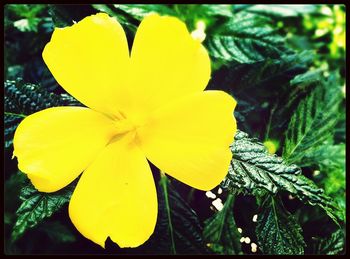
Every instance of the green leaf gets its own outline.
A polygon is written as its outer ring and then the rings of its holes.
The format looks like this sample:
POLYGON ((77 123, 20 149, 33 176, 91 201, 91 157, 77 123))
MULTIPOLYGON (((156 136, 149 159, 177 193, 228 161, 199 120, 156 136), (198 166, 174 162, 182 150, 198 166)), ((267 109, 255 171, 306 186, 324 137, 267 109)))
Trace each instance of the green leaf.
MULTIPOLYGON (((218 70, 213 73, 207 89, 224 90, 234 96, 239 101, 235 110, 235 116, 237 120, 239 128, 248 133, 257 135, 259 126, 261 129, 260 137, 269 136, 269 131, 276 124, 270 121, 268 117, 271 107, 280 99, 291 92, 290 81, 297 75, 306 71, 308 66, 314 57, 312 51, 305 51, 303 52, 283 55, 277 59, 266 58, 265 60, 249 64, 240 64, 236 62, 231 62, 224 65, 218 70), (269 121, 267 130, 265 124, 260 121, 269 121), (266 119, 261 117, 262 114, 266 114, 266 119)), ((279 136, 272 136, 276 139, 279 139, 279 136)), ((280 133, 281 129, 276 132, 280 133)))
POLYGON ((283 55, 277 59, 273 59, 269 57, 262 61, 255 62, 250 64, 240 64, 235 62, 231 62, 224 65, 217 71, 213 73, 210 83, 210 88, 223 89, 227 90, 234 95, 242 92, 251 93, 252 90, 257 91, 259 96, 264 95, 265 99, 268 98, 274 99, 276 95, 281 93, 281 88, 284 90, 290 89, 289 83, 291 79, 302 72, 306 72, 307 68, 314 56, 312 51, 302 51, 304 52, 283 55), (278 80, 278 84, 274 83, 278 80), (274 97, 270 97, 272 93, 274 97))
POLYGON ((221 187, 234 193, 240 192, 258 195, 263 190, 275 195, 277 192, 286 191, 295 196, 305 203, 312 205, 317 205, 323 208, 330 217, 338 224, 344 220, 337 206, 331 198, 325 195, 323 190, 317 187, 312 181, 301 174, 301 169, 295 165, 289 165, 280 157, 269 154, 263 144, 254 139, 249 138, 247 134, 238 130, 231 148, 233 156, 228 174, 221 184, 221 187))
POLYGON ((324 189, 326 194, 333 198, 334 201, 343 212, 343 218, 345 218, 345 207, 346 199, 345 195, 346 187, 346 177, 345 144, 332 145, 333 144, 329 143, 314 148, 312 152, 303 157, 302 166, 307 167, 316 168, 320 170, 314 172, 315 176, 314 177, 317 181, 324 189))
POLYGON ((286 133, 285 143, 283 153, 284 158, 291 163, 298 163, 302 164, 303 158, 313 152, 317 147, 333 137, 333 130, 337 122, 339 114, 339 106, 342 100, 341 92, 340 88, 336 84, 334 76, 331 76, 327 81, 318 87, 306 98, 300 102, 293 116, 291 117, 288 129, 286 133))
POLYGON ((28 19, 22 19, 18 20, 13 23, 14 27, 15 27, 22 32, 31 31, 37 32, 38 30, 38 25, 40 21, 40 19, 38 18, 32 18, 28 19))
POLYGON ((216 34, 208 35, 207 39, 205 43, 208 48, 210 56, 216 61, 225 62, 235 61, 239 63, 252 63, 264 60, 267 58, 277 58, 287 51, 284 46, 284 39, 268 24, 272 21, 269 18, 264 16, 241 11, 235 14, 233 18, 216 30, 216 34))
POLYGON ((305 245, 302 234, 302 229, 294 217, 286 210, 285 210, 281 201, 268 195, 261 208, 261 212, 258 215, 256 230, 256 234, 259 247, 264 254, 275 255, 299 255, 304 254, 304 249, 305 245))
POLYGON ((171 211, 169 203, 168 190, 168 181, 166 176, 162 172, 160 183, 162 187, 164 198, 164 203, 168 221, 168 226, 169 234, 171 242, 171 252, 172 254, 176 254, 176 246, 174 237, 174 233, 172 219, 171 211))
POLYGON ((147 4, 114 4, 113 6, 116 8, 121 10, 131 15, 136 19, 138 20, 142 20, 145 16, 153 12, 156 13, 163 15, 170 15, 174 17, 175 13, 169 6, 162 4, 155 4, 151 5, 147 4))
POLYGON ((342 229, 338 229, 337 231, 332 234, 329 238, 326 238, 318 240, 313 245, 313 253, 317 254, 328 255, 334 255, 343 254, 345 250, 345 237, 344 233, 342 229))
POLYGON ((42 4, 29 4, 31 5, 23 4, 9 4, 11 5, 6 5, 5 8, 7 9, 15 15, 16 19, 13 23, 13 26, 22 32, 37 32, 39 23, 44 19, 43 14, 44 9, 45 10, 46 6, 42 4))
POLYGON ((342 106, 338 120, 338 122, 334 130, 334 139, 335 143, 345 143, 346 141, 346 107, 347 106, 343 105, 342 106))
POLYGON ((311 149, 313 152, 307 152, 303 157, 301 161, 297 164, 302 167, 306 167, 317 166, 317 168, 323 171, 327 171, 328 172, 335 169, 343 169, 345 172, 345 144, 334 145, 330 143, 324 143, 326 144, 319 145, 311 149))
MULTIPOLYGON (((324 79, 322 75, 323 71, 319 70, 313 70, 301 74, 295 75, 285 87, 286 91, 282 92, 283 93, 279 92, 279 96, 272 102, 274 104, 271 110, 269 122, 267 131, 266 135, 276 139, 280 139, 283 143, 284 138, 284 134, 290 122, 290 118, 294 115, 297 108, 300 102, 315 89, 319 87, 324 79)), ((310 65, 309 63, 305 65, 310 65)))
POLYGON ((163 176, 159 182, 158 193, 158 202, 159 206, 158 211, 158 215, 156 227, 154 233, 142 249, 142 253, 163 254, 171 254, 175 252, 177 254, 206 254, 209 252, 203 240, 202 233, 202 228, 196 213, 184 200, 170 183, 169 179, 168 179, 163 176))
POLYGON ((5 141, 4 144, 5 148, 9 148, 12 146, 13 136, 18 125, 26 116, 38 111, 51 107, 58 106, 77 106, 82 105, 72 97, 66 94, 62 94, 58 95, 47 91, 39 85, 33 84, 25 83, 20 79, 13 81, 8 80, 4 82, 4 126, 4 137, 5 141))
POLYGON ((5 112, 10 113, 14 115, 28 115, 33 113, 50 107, 59 106, 73 106, 82 105, 72 97, 66 94, 59 95, 52 93, 50 93, 45 89, 39 85, 27 83, 20 79, 13 81, 8 80, 4 82, 4 104, 5 112))
POLYGON ((4 131, 4 144, 5 148, 9 148, 12 144, 13 139, 15 131, 18 125, 23 119, 26 116, 21 114, 9 113, 5 112, 4 115, 4 126, 5 124, 4 131))
POLYGON ((222 4, 200 4, 202 5, 194 4, 174 4, 173 7, 176 16, 177 16, 182 20, 186 22, 187 27, 189 31, 195 30, 197 26, 197 22, 200 21, 204 22, 205 26, 205 34, 209 35, 213 34, 221 25, 231 19, 233 15, 232 9, 232 5, 222 4))
POLYGON ((74 22, 78 22, 87 16, 97 13, 96 12, 90 5, 85 5, 65 4, 49 4, 49 13, 55 26, 60 28, 63 27, 70 26, 74 24, 74 22))
POLYGON ((315 12, 318 8, 314 5, 302 5, 282 4, 284 5, 276 4, 270 4, 268 5, 253 5, 246 9, 245 10, 249 12, 256 13, 268 16, 269 17, 273 17, 278 19, 285 18, 295 17, 299 17, 303 15, 315 12))
POLYGON ((34 227, 40 223, 46 218, 48 218, 54 213, 64 206, 69 201, 76 183, 72 183, 72 184, 61 190, 53 193, 45 193, 37 191, 32 184, 29 184, 21 190, 20 197, 22 203, 18 209, 16 213, 18 217, 13 229, 11 237, 14 242, 23 235, 25 231, 29 229, 34 227))
POLYGON ((209 248, 211 248, 215 253, 220 254, 233 255, 242 254, 240 239, 240 235, 237 229, 233 214, 234 196, 230 193, 227 199, 222 210, 218 212, 213 216, 204 222, 204 230, 203 232, 204 238, 208 244, 209 248))

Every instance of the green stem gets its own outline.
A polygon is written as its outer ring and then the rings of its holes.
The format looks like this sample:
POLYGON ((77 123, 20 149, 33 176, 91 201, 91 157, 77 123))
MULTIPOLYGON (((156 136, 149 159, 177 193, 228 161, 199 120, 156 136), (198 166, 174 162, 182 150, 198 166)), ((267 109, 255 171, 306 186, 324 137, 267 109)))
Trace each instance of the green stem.
MULTIPOLYGON (((224 207, 222 211, 225 211, 225 212, 222 213, 226 213, 226 211, 226 210, 231 209, 233 208, 234 200, 235 202, 235 197, 234 195, 230 193, 227 197, 227 199, 224 204, 224 207)), ((225 218, 223 218, 223 220, 222 224, 220 224, 218 239, 217 241, 219 242, 220 238, 221 240, 224 224, 225 218)))
POLYGON ((27 115, 14 113, 10 112, 4 112, 5 115, 9 115, 13 116, 22 117, 24 118, 28 116, 27 115))
POLYGON ((168 180, 166 176, 162 171, 161 173, 161 178, 160 183, 163 189, 164 195, 165 204, 167 213, 167 216, 169 224, 169 229, 171 240, 171 250, 172 254, 176 254, 176 250, 174 238, 174 233, 171 218, 171 214, 168 197, 168 191, 167 187, 168 183, 168 180))
POLYGON ((276 105, 274 105, 274 106, 271 110, 270 112, 269 119, 266 130, 264 141, 266 141, 269 137, 271 127, 272 119, 273 116, 276 108, 276 105))

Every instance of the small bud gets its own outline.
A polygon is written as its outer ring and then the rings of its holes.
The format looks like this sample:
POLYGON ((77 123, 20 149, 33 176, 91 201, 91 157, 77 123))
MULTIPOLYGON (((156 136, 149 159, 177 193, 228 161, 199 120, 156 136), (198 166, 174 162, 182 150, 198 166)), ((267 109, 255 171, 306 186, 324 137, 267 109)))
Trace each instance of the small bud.
POLYGON ((263 143, 264 145, 267 149, 270 154, 275 154, 279 147, 279 142, 275 140, 269 139, 271 140, 267 140, 263 143))

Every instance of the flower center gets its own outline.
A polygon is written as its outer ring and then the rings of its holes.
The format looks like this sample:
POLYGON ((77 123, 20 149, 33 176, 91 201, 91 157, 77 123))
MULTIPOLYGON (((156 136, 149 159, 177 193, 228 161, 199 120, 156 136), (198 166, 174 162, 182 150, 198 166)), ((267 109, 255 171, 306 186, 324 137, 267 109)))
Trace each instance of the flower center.
POLYGON ((112 142, 119 140, 122 138, 126 138, 131 141, 132 140, 133 140, 136 134, 136 125, 126 118, 126 116, 121 112, 118 113, 120 114, 115 115, 113 121, 115 125, 115 129, 111 141, 112 142))
POLYGON ((127 133, 136 129, 135 125, 133 125, 130 121, 126 119, 121 119, 123 120, 115 120, 114 122, 116 126, 116 129, 115 134, 118 135, 127 133))

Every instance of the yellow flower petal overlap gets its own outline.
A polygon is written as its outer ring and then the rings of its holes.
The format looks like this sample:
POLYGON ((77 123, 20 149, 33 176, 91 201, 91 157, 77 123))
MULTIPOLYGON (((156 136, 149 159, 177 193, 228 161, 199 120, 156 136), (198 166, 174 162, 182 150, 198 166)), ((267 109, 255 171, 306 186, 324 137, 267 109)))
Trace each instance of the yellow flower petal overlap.
POLYGON ((66 186, 82 173, 69 203, 69 215, 73 223, 82 235, 103 247, 108 236, 121 247, 137 247, 149 239, 156 225, 158 208, 155 184, 147 159, 161 170, 188 185, 201 190, 210 190, 219 184, 227 173, 232 156, 229 147, 236 131, 236 123, 233 113, 236 103, 231 96, 221 91, 204 91, 210 77, 210 61, 207 51, 199 41, 191 37, 184 23, 177 18, 153 14, 146 16, 138 27, 130 55, 125 34, 117 20, 102 12, 85 18, 71 27, 56 28, 50 41, 43 50, 43 59, 59 84, 87 107, 54 107, 33 114, 25 118, 17 128, 14 138, 14 155, 18 158, 18 168, 26 174, 36 188, 43 192, 54 192, 66 186))

